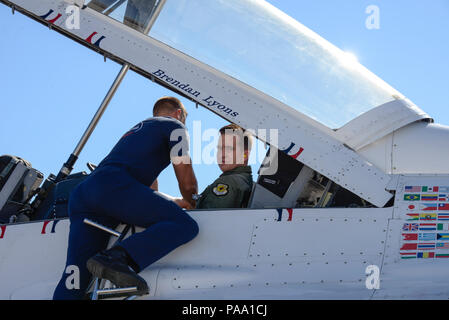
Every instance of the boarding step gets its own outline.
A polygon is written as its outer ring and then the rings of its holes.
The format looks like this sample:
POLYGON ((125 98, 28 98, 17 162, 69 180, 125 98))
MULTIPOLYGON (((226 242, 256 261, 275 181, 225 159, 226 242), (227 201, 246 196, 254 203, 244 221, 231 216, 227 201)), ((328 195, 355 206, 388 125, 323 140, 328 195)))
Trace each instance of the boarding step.
POLYGON ((94 285, 92 291, 89 296, 91 300, 98 300, 118 298, 122 298, 125 300, 133 300, 137 298, 148 293, 139 293, 137 287, 119 288, 115 287, 107 288, 100 289, 100 287, 104 287, 103 283, 107 282, 111 283, 103 279, 95 278, 94 281, 94 285))
MULTIPOLYGON (((122 298, 125 300, 132 300, 137 298, 148 294, 148 292, 142 292, 137 289, 137 287, 128 287, 124 288, 116 287, 111 281, 94 277, 89 287, 86 292, 91 300, 98 300, 116 298, 122 298), (92 291, 89 293, 91 287, 92 291)), ((118 238, 113 245, 118 243, 123 240, 130 230, 132 234, 135 233, 135 227, 131 225, 126 225, 123 231, 119 232, 86 218, 82 221, 86 224, 99 229, 108 233, 118 238)))

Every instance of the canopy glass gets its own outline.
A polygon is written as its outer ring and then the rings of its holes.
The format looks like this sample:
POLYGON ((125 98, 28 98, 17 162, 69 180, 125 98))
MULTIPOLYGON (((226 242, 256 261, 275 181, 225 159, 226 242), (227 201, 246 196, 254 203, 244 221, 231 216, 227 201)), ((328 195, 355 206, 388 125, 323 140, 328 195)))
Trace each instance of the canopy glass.
MULTIPOLYGON (((401 94, 360 64, 349 54, 341 50, 295 20, 263 0, 168 0, 150 32, 150 36, 263 92, 327 126, 333 129, 339 128, 363 113, 392 100, 404 98, 401 94)), ((151 15, 156 0, 92 0, 89 6, 141 31, 151 15)))

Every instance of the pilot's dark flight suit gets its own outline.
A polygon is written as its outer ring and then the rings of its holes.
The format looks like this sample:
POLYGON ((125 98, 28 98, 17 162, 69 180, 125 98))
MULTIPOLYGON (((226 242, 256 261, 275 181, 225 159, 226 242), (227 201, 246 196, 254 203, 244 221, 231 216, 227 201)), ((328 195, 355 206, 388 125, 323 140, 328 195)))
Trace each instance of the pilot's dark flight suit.
MULTIPOLYGON (((149 188, 162 170, 170 164, 170 150, 176 145, 181 146, 185 155, 188 150, 188 136, 184 124, 170 117, 155 117, 144 121, 137 125, 124 135, 109 154, 99 165, 95 171, 72 192, 69 202, 70 230, 66 267, 73 265, 79 268, 80 276, 79 289, 67 289, 66 278, 73 275, 64 272, 54 294, 54 299, 82 299, 91 277, 86 266, 86 261, 100 251, 106 248, 110 234, 83 223, 84 217, 114 229, 121 222, 146 227, 145 231, 137 233, 121 242, 120 246, 124 248, 135 263, 132 267, 137 273, 161 258, 179 246, 193 239, 198 234, 198 227, 195 221, 183 210, 173 202, 162 197, 149 188), (170 141, 171 134, 175 129, 177 141, 170 141)), ((70 277, 67 282, 75 283, 70 277)))

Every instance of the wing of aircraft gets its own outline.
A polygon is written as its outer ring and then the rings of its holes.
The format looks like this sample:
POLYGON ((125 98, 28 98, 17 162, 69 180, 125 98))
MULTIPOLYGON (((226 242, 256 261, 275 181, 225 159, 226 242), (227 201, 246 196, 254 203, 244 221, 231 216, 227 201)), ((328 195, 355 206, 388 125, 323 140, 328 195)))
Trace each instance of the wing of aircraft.
MULTIPOLYGON (((446 242, 445 223, 449 190, 448 147, 449 127, 435 124, 427 114, 400 93, 342 51, 306 27, 264 1, 244 0, 169 0, 165 1, 113 0, 0 0, 13 8, 109 58, 126 65, 143 76, 193 101, 223 118, 252 131, 256 137, 269 144, 272 151, 261 170, 247 210, 194 211, 194 216, 203 231, 195 240, 159 261, 143 272, 151 287, 150 298, 210 298, 219 297, 250 298, 365 298, 420 297, 424 291, 432 297, 447 298, 446 260, 446 242), (383 287, 367 289, 365 275, 368 266, 378 266, 383 287), (72 28, 73 6, 79 11, 80 28, 72 28), (430 258, 433 264, 426 264, 428 277, 422 275, 422 258, 430 258), (279 170, 270 172, 274 154, 279 170), (266 132, 274 129, 278 132, 275 140, 266 132), (428 161, 424 156, 430 153, 439 154, 428 161), (417 147, 424 151, 420 155, 413 154, 417 147)), ((10 279, 0 292, 2 298, 47 297, 58 279, 65 255, 68 221, 45 211, 44 221, 34 221, 21 225, 3 225, 0 246, 9 253, 2 257, 1 274, 16 274, 15 269, 26 258, 16 252, 34 242, 33 257, 42 264, 39 271, 42 282, 32 278, 10 279)))

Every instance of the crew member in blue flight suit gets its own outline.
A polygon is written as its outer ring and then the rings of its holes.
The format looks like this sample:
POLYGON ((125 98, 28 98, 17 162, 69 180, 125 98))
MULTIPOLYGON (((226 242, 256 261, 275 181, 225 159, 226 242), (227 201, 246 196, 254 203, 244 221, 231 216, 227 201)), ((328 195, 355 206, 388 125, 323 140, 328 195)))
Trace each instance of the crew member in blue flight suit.
POLYGON ((85 293, 92 275, 109 280, 119 287, 130 287, 137 286, 139 293, 146 293, 149 289, 145 281, 138 273, 176 248, 193 239, 198 234, 198 225, 180 206, 193 209, 195 205, 192 195, 197 194, 198 188, 189 155, 189 137, 185 126, 186 110, 178 99, 171 97, 163 97, 154 104, 153 117, 141 122, 123 136, 108 155, 98 166, 72 193, 69 202, 70 231, 66 266, 61 279, 54 293, 54 299, 81 299, 85 297, 85 293), (145 227, 144 231, 133 235, 108 250, 104 250, 107 246, 110 234, 83 223, 85 217, 111 228, 116 228, 120 222, 145 227), (173 202, 149 187, 157 185, 157 177, 168 165, 172 162, 183 198, 173 202))

